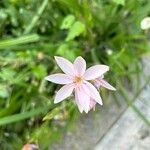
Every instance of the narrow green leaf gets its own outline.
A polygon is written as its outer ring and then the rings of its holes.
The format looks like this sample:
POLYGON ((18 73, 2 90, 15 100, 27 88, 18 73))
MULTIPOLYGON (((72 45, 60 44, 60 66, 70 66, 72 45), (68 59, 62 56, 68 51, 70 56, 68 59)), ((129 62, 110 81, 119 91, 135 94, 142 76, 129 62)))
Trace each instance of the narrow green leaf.
POLYGON ((31 22, 27 27, 24 32, 24 34, 27 34, 31 32, 31 31, 37 23, 38 20, 42 14, 48 4, 49 0, 43 0, 42 4, 41 5, 38 9, 37 13, 33 18, 31 22))
POLYGON ((0 43, 0 49, 11 48, 9 47, 23 44, 30 43, 34 42, 39 41, 39 36, 37 34, 34 34, 30 35, 22 36, 18 38, 9 39, 5 40, 1 40, 0 43))
POLYGON ((1 118, 0 120, 0 124, 1 126, 4 125, 20 121, 34 116, 38 115, 47 111, 50 107, 51 106, 44 106, 46 107, 41 107, 34 110, 28 111, 29 112, 24 112, 22 113, 9 116, 1 118))

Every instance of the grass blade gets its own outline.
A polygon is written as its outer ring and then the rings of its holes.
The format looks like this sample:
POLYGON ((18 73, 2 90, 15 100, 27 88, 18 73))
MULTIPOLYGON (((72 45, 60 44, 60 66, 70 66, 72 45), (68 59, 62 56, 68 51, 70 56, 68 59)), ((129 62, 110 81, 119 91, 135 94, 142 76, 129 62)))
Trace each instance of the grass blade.
POLYGON ((21 113, 9 116, 1 118, 0 121, 0 126, 16 122, 29 118, 40 114, 43 113, 44 113, 51 107, 49 106, 44 106, 46 107, 41 107, 34 110, 33 110, 26 112, 21 113))
POLYGON ((0 49, 2 49, 9 48, 9 47, 23 44, 30 43, 34 42, 39 41, 39 36, 37 34, 34 34, 30 35, 22 36, 18 38, 9 39, 5 40, 1 40, 0 43, 0 49))

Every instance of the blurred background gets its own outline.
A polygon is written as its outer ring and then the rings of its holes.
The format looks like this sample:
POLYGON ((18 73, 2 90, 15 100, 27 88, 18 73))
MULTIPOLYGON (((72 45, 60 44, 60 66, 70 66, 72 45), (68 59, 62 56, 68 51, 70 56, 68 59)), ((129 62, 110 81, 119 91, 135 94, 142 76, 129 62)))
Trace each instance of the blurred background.
MULTIPOLYGON (((95 64, 105 64, 111 67, 105 78, 117 89, 117 92, 110 92, 104 89, 100 91, 104 101, 108 106, 113 103, 119 108, 122 104, 126 108, 132 105, 137 97, 136 93, 143 90, 142 83, 149 84, 149 81, 143 71, 142 61, 144 56, 148 55, 150 51, 149 36, 149 30, 142 30, 140 26, 142 20, 150 14, 150 0, 70 0, 1 0, 0 3, 0 150, 19 150, 27 143, 33 143, 38 145, 41 150, 47 150, 53 144, 61 140, 66 132, 76 128, 76 121, 83 115, 88 118, 88 115, 80 114, 77 107, 73 102, 72 98, 57 105, 53 103, 53 97, 55 93, 60 87, 54 84, 49 83, 43 79, 44 77, 59 70, 54 60, 54 56, 58 55, 66 58, 72 61, 79 55, 86 59, 88 66, 95 64), (110 97, 109 102, 105 102, 110 97), (144 81, 139 79, 143 77, 144 81)), ((141 114, 139 110, 135 109, 140 118, 149 126, 149 122, 145 116, 141 114)), ((93 114, 97 113, 101 114, 101 108, 98 106, 93 114)), ((57 147, 52 149, 61 149, 57 147)), ((97 142, 99 138, 97 134, 97 142)))

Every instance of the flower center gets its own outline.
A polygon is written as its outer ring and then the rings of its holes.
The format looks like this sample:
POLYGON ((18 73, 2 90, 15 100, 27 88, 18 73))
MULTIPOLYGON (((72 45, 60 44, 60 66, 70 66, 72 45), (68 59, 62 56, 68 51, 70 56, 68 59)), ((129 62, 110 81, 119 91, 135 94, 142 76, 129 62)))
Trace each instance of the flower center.
POLYGON ((79 84, 80 83, 83 81, 83 78, 78 76, 76 76, 74 80, 74 82, 79 84))

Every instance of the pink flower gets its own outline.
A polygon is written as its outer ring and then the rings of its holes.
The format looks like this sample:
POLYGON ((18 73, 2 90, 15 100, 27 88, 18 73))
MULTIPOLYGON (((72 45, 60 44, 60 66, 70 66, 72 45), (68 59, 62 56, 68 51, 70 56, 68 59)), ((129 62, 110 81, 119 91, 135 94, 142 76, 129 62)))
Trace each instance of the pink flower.
POLYGON ((104 74, 103 76, 99 77, 98 78, 94 80, 94 85, 98 88, 102 86, 103 87, 107 88, 107 89, 115 91, 116 89, 106 81, 102 78, 104 78, 104 74))
POLYGON ((39 149, 39 147, 37 145, 33 144, 25 144, 22 149, 23 150, 32 150, 39 149))
POLYGON ((96 65, 91 67, 86 70, 86 63, 84 59, 80 56, 76 58, 73 64, 69 61, 64 58, 55 56, 55 59, 58 65, 65 74, 61 73, 50 75, 45 78, 47 80, 58 84, 62 84, 64 85, 57 93, 55 97, 54 103, 58 103, 62 101, 71 95, 73 92, 74 90, 75 96, 75 101, 81 113, 84 111, 87 113, 88 113, 88 111, 94 107, 96 103, 100 103, 98 104, 102 105, 102 100, 97 89, 88 81, 92 81, 103 75, 103 74, 109 70, 109 67, 105 65, 96 65))

